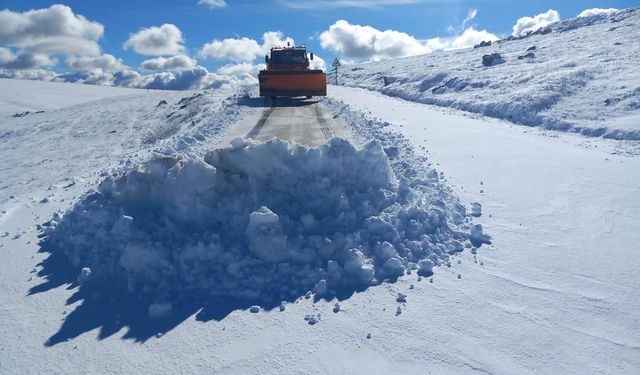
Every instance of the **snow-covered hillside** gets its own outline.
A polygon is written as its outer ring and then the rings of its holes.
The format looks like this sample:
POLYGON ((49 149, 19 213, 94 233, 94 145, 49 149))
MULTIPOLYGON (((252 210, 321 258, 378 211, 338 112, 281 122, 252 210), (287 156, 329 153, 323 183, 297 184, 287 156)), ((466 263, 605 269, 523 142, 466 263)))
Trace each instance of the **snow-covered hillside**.
POLYGON ((144 90, 139 90, 115 87, 109 87, 90 85, 74 86, 70 83, 56 82, 48 82, 0 78, 0 118, 9 115, 23 116, 28 112, 33 113, 41 111, 51 110, 75 104, 79 104, 103 98, 128 95, 133 96, 143 95, 144 90))
POLYGON ((408 100, 454 108, 498 118, 525 125, 578 132, 588 135, 640 140, 640 47, 638 43, 640 24, 640 7, 611 13, 561 21, 524 38, 509 38, 485 47, 455 51, 438 52, 422 56, 344 67, 340 72, 341 84, 373 90, 408 100), (489 66, 483 65, 483 56, 497 54, 502 57, 489 66))

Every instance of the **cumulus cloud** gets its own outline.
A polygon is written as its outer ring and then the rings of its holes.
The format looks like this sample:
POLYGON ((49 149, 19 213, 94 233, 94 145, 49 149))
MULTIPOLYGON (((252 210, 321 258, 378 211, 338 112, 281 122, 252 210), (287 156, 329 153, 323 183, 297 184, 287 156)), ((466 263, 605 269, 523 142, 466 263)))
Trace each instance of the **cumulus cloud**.
POLYGON ((199 52, 199 56, 203 58, 211 57, 216 59, 238 61, 238 62, 245 61, 253 61, 256 57, 262 53, 262 48, 255 40, 244 37, 239 39, 231 38, 220 40, 216 39, 209 43, 206 43, 199 52))
POLYGON ((219 68, 217 71, 219 74, 227 76, 242 76, 257 73, 259 70, 264 69, 265 65, 263 64, 254 65, 250 63, 246 63, 232 64, 228 64, 219 68))
POLYGON ((137 32, 130 35, 128 40, 123 45, 124 49, 132 48, 138 54, 154 56, 169 55, 177 55, 185 52, 184 41, 180 29, 172 24, 164 24, 159 27, 154 27, 144 28, 137 32))
POLYGON ((438 50, 455 49, 469 47, 483 40, 498 40, 497 36, 484 30, 478 31, 471 27, 468 28, 458 36, 449 38, 434 38, 426 40, 419 40, 408 34, 393 30, 382 31, 369 26, 351 24, 344 20, 339 20, 325 31, 320 34, 319 39, 321 46, 325 49, 340 54, 347 62, 354 61, 373 61, 410 56, 425 54, 438 50))
POLYGON ((263 34, 263 43, 259 44, 256 40, 244 37, 240 38, 230 38, 222 40, 215 39, 211 42, 204 45, 197 55, 203 58, 212 58, 222 60, 229 60, 237 62, 250 62, 263 54, 267 53, 272 46, 282 46, 288 43, 294 45, 294 39, 284 36, 282 32, 276 31, 268 31, 263 34))
POLYGON ((0 69, 0 78, 22 79, 27 80, 53 81, 58 74, 54 72, 47 70, 40 69, 26 70, 4 69, 0 69))
POLYGON ((423 54, 433 52, 430 48, 413 37, 405 33, 393 30, 388 30, 382 31, 369 26, 364 26, 350 23, 344 20, 340 20, 329 27, 330 28, 320 34, 319 39, 322 48, 333 51, 341 55, 348 60, 378 60, 423 54))
POLYGON ((236 86, 243 86, 256 83, 255 77, 248 75, 240 77, 211 73, 203 66, 197 66, 191 69, 173 72, 161 72, 144 75, 132 70, 126 69, 115 72, 106 72, 99 69, 88 71, 64 73, 60 74, 45 70, 16 70, 0 69, 0 78, 7 78, 30 79, 62 82, 117 86, 122 87, 148 89, 176 90, 199 89, 214 89, 229 85, 236 86))
POLYGON ((96 85, 111 86, 113 85, 113 77, 112 73, 106 72, 99 69, 89 71, 73 72, 64 73, 56 75, 52 80, 59 82, 64 82, 79 83, 96 85))
POLYGON ((7 9, 0 11, 0 45, 20 48, 32 53, 49 54, 58 53, 93 56, 98 55, 101 50, 97 42, 102 36, 104 32, 104 28, 102 24, 88 20, 81 15, 77 15, 67 6, 57 4, 45 9, 31 10, 21 13, 11 11, 7 9))
POLYGON ((217 8, 223 8, 227 7, 227 4, 225 0, 199 0, 197 5, 205 5, 212 9, 217 8))
POLYGON ((55 60, 50 59, 47 55, 41 54, 33 54, 29 52, 21 52, 16 55, 9 49, 0 47, 0 69, 24 70, 29 69, 36 69, 45 66, 50 66, 55 64, 55 60))
POLYGON ((618 9, 614 8, 589 8, 591 9, 586 9, 580 13, 577 17, 580 18, 593 16, 600 15, 607 15, 614 12, 618 11, 618 9))
POLYGON ((69 57, 66 62, 67 66, 72 69, 78 71, 87 71, 99 69, 105 71, 117 71, 126 68, 121 59, 109 54, 105 54, 95 57, 69 57))
POLYGON ((168 72, 156 73, 148 75, 141 75, 135 72, 129 71, 114 76, 114 84, 127 87, 172 90, 201 89, 215 89, 227 85, 238 85, 238 86, 255 83, 255 78, 251 77, 245 77, 241 79, 229 76, 224 76, 214 73, 209 72, 205 67, 197 66, 192 69, 173 72, 168 72))
POLYGON ((316 69, 325 70, 326 68, 326 64, 325 60, 320 57, 316 55, 314 55, 314 59, 310 61, 310 69, 316 69))
POLYGON ((289 37, 285 37, 283 33, 279 31, 268 31, 263 34, 263 45, 262 43, 263 54, 269 51, 271 47, 276 46, 284 46, 288 44, 295 45, 295 41, 289 37))
POLYGON ((192 69, 197 66, 196 60, 189 57, 185 55, 178 55, 167 58, 163 57, 159 57, 147 60, 141 63, 141 68, 147 70, 155 71, 166 70, 172 71, 192 69))
POLYGON ((556 10, 550 9, 547 12, 539 14, 533 17, 526 16, 518 19, 516 23, 511 30, 513 30, 512 35, 515 36, 521 36, 525 35, 529 32, 533 32, 537 31, 537 30, 555 22, 560 21, 560 14, 556 10))

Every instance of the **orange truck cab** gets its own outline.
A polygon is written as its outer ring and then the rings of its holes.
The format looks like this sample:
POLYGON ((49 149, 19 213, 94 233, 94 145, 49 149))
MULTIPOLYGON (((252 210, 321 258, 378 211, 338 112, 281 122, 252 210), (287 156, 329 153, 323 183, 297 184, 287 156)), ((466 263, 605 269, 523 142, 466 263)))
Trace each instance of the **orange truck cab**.
POLYGON ((314 58, 313 53, 307 55, 306 45, 291 46, 285 47, 273 47, 270 51, 270 55, 265 56, 266 69, 259 72, 260 96, 273 98, 280 97, 296 97, 303 96, 309 98, 313 96, 326 96, 326 74, 321 70, 315 70, 309 69, 310 61, 314 58))

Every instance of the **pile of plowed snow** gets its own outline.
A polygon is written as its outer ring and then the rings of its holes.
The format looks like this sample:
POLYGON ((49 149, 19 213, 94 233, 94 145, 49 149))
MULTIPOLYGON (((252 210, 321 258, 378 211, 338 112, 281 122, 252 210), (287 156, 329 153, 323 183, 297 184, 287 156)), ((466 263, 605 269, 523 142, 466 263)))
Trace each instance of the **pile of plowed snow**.
POLYGON ((398 181, 394 176, 387 155, 378 141, 372 141, 360 148, 337 138, 318 148, 310 148, 278 140, 261 143, 236 139, 231 147, 210 152, 203 161, 158 157, 123 175, 109 177, 100 184, 98 191, 89 194, 73 209, 45 229, 47 247, 54 251, 63 251, 78 270, 89 267, 92 275, 85 281, 142 294, 159 301, 198 296, 224 296, 261 301, 274 301, 296 298, 311 290, 319 297, 338 296, 397 278, 412 269, 427 275, 451 254, 480 243, 485 239, 479 226, 472 228, 464 207, 434 187, 439 184, 437 174, 430 179, 410 181, 403 177, 398 181))

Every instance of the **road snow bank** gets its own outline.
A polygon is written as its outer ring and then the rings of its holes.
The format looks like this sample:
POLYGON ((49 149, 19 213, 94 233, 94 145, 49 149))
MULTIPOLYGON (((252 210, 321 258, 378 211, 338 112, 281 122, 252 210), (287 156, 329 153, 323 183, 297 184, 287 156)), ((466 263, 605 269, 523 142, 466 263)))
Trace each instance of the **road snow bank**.
POLYGON ((437 173, 425 179, 396 178, 385 150, 377 140, 358 148, 345 140, 337 138, 318 148, 310 148, 278 140, 261 143, 236 139, 229 148, 212 151, 201 161, 159 156, 123 175, 109 177, 62 218, 54 219, 45 230, 47 249, 64 253, 77 269, 91 268, 91 276, 82 285, 98 284, 142 294, 157 302, 175 301, 181 298, 226 296, 266 303, 299 297, 311 290, 319 297, 342 296, 388 280, 392 281, 410 270, 431 275, 432 267, 446 261, 448 255, 478 244, 480 228, 472 228, 464 207, 443 194, 437 173))
POLYGON ((604 15, 567 20, 550 25, 546 31, 535 33, 523 38, 511 38, 479 48, 434 53, 422 56, 362 64, 340 70, 340 82, 348 86, 364 88, 413 101, 460 109, 530 126, 539 126, 549 129, 579 132, 586 135, 622 139, 640 140, 640 69, 636 68, 640 57, 637 39, 631 32, 640 26, 640 8, 633 8, 604 15), (483 57, 499 54, 504 61, 498 65, 483 66, 483 57))

